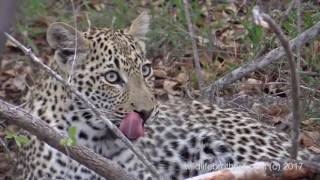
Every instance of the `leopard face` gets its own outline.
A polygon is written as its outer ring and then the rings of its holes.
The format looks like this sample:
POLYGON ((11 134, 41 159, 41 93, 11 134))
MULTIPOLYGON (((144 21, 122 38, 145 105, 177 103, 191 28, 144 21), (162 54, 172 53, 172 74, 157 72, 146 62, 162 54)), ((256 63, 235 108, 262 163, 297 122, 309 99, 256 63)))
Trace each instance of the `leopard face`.
MULTIPOLYGON (((70 83, 81 93, 86 97, 117 126, 121 126, 121 120, 125 118, 129 113, 133 113, 141 119, 142 124, 155 112, 156 106, 156 102, 153 93, 153 73, 151 64, 145 57, 144 40, 149 24, 149 15, 143 12, 132 24, 129 30, 114 30, 106 28, 100 29, 95 29, 85 32, 80 32, 68 25, 63 23, 54 23, 48 28, 47 35, 47 40, 51 47, 56 50, 54 58, 60 68, 60 72, 64 75, 65 79, 70 79, 70 83)), ((94 122, 98 127, 100 122, 94 122)), ((81 106, 81 103, 79 103, 80 108, 86 108, 81 106)))

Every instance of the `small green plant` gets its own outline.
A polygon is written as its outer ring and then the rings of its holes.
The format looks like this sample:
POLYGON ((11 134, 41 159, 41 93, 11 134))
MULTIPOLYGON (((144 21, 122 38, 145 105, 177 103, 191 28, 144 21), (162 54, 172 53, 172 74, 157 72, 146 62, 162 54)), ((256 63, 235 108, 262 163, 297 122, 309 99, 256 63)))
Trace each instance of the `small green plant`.
POLYGON ((28 137, 24 135, 19 135, 15 132, 9 131, 5 131, 6 136, 4 137, 7 139, 13 139, 16 143, 19 146, 17 147, 21 147, 23 144, 27 144, 29 141, 28 137))
POLYGON ((22 2, 23 4, 22 9, 23 13, 30 17, 38 17, 39 15, 44 16, 42 15, 46 15, 46 2, 42 0, 26 0, 22 2))
POLYGON ((297 17, 296 10, 293 10, 289 12, 288 17, 282 24, 282 27, 284 31, 289 37, 294 37, 296 36, 298 32, 297 33, 297 28, 296 21, 297 17))
POLYGON ((76 127, 69 127, 68 130, 68 137, 66 137, 60 140, 60 144, 62 145, 71 146, 76 144, 76 127))
POLYGON ((262 34, 263 32, 262 27, 258 26, 253 23, 249 21, 244 21, 243 24, 248 33, 248 37, 252 43, 252 44, 256 46, 257 45, 259 44, 262 38, 262 34))

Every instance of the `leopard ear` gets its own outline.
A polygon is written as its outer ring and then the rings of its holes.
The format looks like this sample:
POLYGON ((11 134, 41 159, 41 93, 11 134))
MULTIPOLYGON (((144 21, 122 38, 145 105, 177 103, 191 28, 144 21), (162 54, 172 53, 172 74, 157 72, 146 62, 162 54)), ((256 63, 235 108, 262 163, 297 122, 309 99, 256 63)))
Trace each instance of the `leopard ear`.
POLYGON ((83 59, 85 53, 89 46, 87 40, 83 37, 79 31, 72 27, 64 23, 58 22, 50 25, 47 31, 47 40, 50 46, 54 49, 55 49, 55 54, 54 58, 57 63, 62 71, 66 73, 70 72, 72 64, 72 63, 75 58, 74 56, 76 55, 76 60, 77 64, 81 63, 83 59))
POLYGON ((65 48, 73 49, 77 46, 78 50, 80 48, 84 48, 86 44, 86 41, 82 36, 78 30, 67 24, 59 22, 55 22, 57 23, 52 23, 49 27, 47 31, 47 40, 50 46, 54 49, 67 49, 65 48))
POLYGON ((150 20, 150 16, 148 12, 146 11, 144 11, 132 22, 128 32, 130 34, 139 40, 144 41, 142 40, 146 40, 146 34, 147 34, 149 30, 150 20))

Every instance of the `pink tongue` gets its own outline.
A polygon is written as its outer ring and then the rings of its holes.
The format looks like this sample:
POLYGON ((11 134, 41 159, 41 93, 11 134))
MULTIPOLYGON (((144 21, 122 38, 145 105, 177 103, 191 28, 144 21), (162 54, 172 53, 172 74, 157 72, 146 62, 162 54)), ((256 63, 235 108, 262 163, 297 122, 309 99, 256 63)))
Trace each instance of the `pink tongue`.
POLYGON ((133 140, 138 138, 144 135, 143 122, 143 121, 139 114, 134 112, 131 112, 127 114, 125 118, 121 121, 119 129, 121 130, 121 132, 125 134, 129 139, 133 140))

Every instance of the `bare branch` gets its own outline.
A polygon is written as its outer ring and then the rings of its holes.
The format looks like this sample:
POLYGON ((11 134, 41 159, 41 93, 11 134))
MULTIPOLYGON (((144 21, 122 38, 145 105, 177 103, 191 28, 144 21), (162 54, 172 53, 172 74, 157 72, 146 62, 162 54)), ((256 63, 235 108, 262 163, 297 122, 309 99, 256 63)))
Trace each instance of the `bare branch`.
POLYGON ((67 82, 58 74, 49 67, 42 63, 42 61, 32 53, 32 51, 24 46, 19 42, 11 36, 9 34, 5 33, 5 34, 10 41, 16 45, 28 56, 29 56, 32 61, 33 62, 38 65, 47 73, 51 76, 53 77, 59 82, 64 85, 65 88, 74 94, 91 110, 98 119, 100 119, 107 124, 108 128, 118 137, 122 140, 129 149, 136 155, 138 159, 140 159, 153 174, 160 179, 161 179, 159 174, 156 169, 137 148, 132 145, 132 144, 122 133, 110 120, 103 116, 101 112, 95 108, 95 105, 78 91, 67 82))
POLYGON ((203 80, 203 76, 201 72, 201 69, 199 57, 198 50, 194 34, 193 24, 192 23, 190 14, 189 9, 189 5, 188 0, 183 0, 184 10, 185 12, 185 16, 187 21, 188 27, 188 29, 192 43, 193 52, 194 60, 195 71, 196 73, 198 86, 201 93, 202 96, 203 94, 203 84, 204 86, 203 80))
POLYGON ((298 152, 299 131, 300 123, 300 119, 301 114, 299 106, 299 83, 297 77, 296 67, 292 51, 290 47, 289 42, 285 36, 281 29, 273 20, 270 16, 266 14, 261 12, 258 6, 256 6, 253 10, 253 15, 256 23, 266 28, 270 28, 277 36, 286 53, 288 60, 291 79, 290 86, 291 84, 291 92, 292 102, 291 100, 292 106, 292 111, 293 117, 291 131, 291 142, 292 140, 291 157, 292 159, 296 159, 298 152))
MULTIPOLYGON (((246 64, 241 66, 242 67, 237 68, 226 75, 222 77, 216 81, 208 88, 205 91, 206 94, 211 94, 212 90, 216 88, 221 89, 230 84, 242 78, 259 69, 263 68, 268 65, 279 59, 285 55, 285 50, 281 47, 277 47, 279 48, 274 49, 265 55, 256 59, 253 60, 246 64)), ((320 32, 320 21, 313 26, 299 35, 295 38, 290 41, 290 48, 293 50, 299 48, 306 43, 314 39, 319 36, 320 32)))
POLYGON ((32 115, 23 109, 17 106, 15 106, 4 101, 0 100, 0 117, 6 119, 11 123, 16 125, 26 130, 34 135, 39 139, 46 142, 46 143, 67 155, 68 154, 71 158, 87 167, 103 177, 115 180, 120 179, 125 180, 134 178, 129 174, 116 163, 97 154, 90 149, 84 146, 75 145, 73 146, 64 146, 59 143, 61 139, 66 138, 59 134, 51 127, 42 120, 32 115))
POLYGON ((211 180, 225 180, 244 179, 267 180, 279 180, 296 179, 300 179, 309 178, 316 174, 316 172, 319 172, 319 167, 314 164, 311 164, 303 162, 292 161, 288 162, 273 161, 269 162, 257 162, 253 164, 245 166, 241 166, 233 167, 205 174, 187 179, 185 180, 204 180, 202 179, 211 180))

